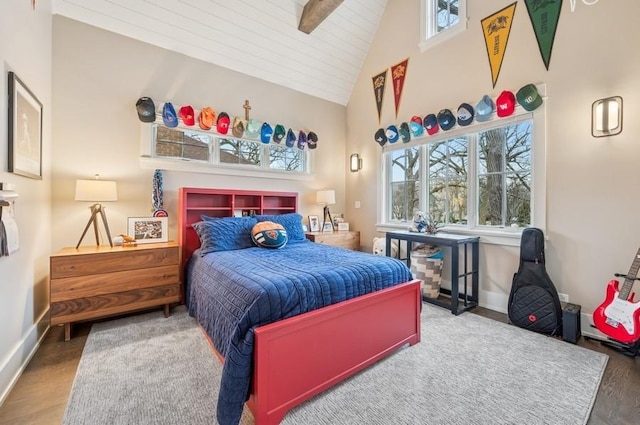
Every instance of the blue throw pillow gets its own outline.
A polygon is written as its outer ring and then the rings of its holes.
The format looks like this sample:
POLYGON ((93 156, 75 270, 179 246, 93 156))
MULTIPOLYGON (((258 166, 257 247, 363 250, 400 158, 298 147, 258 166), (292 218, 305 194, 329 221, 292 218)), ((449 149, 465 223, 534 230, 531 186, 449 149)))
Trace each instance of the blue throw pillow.
POLYGON ((204 255, 211 252, 235 250, 248 248, 254 246, 253 243, 251 233, 253 227, 257 222, 255 218, 251 217, 231 217, 222 219, 208 219, 192 224, 201 241, 200 254, 204 255))
POLYGON ((286 213, 288 214, 276 215, 256 215, 255 217, 258 222, 270 221, 276 223, 283 225, 287 233, 288 239, 289 242, 296 241, 306 241, 305 233, 302 226, 302 216, 297 213, 286 213))

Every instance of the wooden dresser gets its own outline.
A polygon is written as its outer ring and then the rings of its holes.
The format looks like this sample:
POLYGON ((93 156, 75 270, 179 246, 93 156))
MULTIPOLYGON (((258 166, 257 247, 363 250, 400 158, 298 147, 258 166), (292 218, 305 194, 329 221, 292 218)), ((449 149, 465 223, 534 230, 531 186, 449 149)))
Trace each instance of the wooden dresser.
POLYGON ((165 316, 169 315, 169 304, 180 301, 180 258, 179 245, 173 241, 167 243, 141 244, 136 247, 84 246, 77 248, 64 248, 50 257, 50 304, 51 325, 65 324, 65 341, 71 338, 71 324, 74 322, 99 318, 164 305, 165 316))
POLYGON ((317 243, 321 243, 334 246, 337 246, 357 251, 360 250, 360 231, 335 231, 333 232, 307 232, 306 237, 307 239, 317 243))

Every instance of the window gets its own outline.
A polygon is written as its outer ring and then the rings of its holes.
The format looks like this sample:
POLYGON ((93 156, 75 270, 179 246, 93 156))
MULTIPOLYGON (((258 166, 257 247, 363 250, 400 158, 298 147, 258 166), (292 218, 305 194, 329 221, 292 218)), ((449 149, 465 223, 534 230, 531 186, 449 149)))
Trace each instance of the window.
MULTIPOLYGON (((509 120, 509 123, 498 122, 480 126, 473 132, 461 127, 448 138, 445 133, 414 140, 423 143, 409 148, 395 149, 390 144, 384 154, 385 180, 387 191, 385 211, 383 221, 391 225, 407 225, 417 210, 427 211, 436 222, 459 230, 470 229, 501 230, 507 228, 523 228, 534 224, 533 197, 534 120, 530 113, 509 120)), ((543 156, 544 150, 542 146, 538 155, 543 156)))
POLYGON ((203 164, 218 165, 273 172, 285 172, 303 174, 309 173, 309 160, 307 151, 301 150, 296 147, 289 148, 285 146, 272 143, 266 144, 253 140, 224 137, 214 134, 178 128, 168 128, 154 123, 151 151, 152 158, 177 160, 203 164))
POLYGON ((422 17, 421 21, 422 33, 422 38, 420 43, 421 51, 424 51, 436 44, 446 40, 466 30, 466 0, 422 0, 422 17))

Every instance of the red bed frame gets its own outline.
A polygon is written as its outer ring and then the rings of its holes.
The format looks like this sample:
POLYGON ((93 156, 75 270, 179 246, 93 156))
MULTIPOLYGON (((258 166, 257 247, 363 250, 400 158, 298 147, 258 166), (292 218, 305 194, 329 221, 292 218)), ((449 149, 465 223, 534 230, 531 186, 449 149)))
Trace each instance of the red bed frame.
MULTIPOLYGON (((330 387, 342 381, 407 344, 413 345, 420 341, 420 319, 421 303, 420 280, 412 281, 274 323, 256 328, 255 335, 254 368, 252 394, 247 404, 254 416, 256 425, 278 425, 289 410, 330 387)), ((292 212, 297 210, 297 194, 280 192, 231 191, 225 190, 193 188, 180 188, 180 213, 179 234, 183 263, 200 244, 190 224, 199 220, 199 215, 192 212, 202 210, 203 198, 229 193, 233 200, 236 194, 240 196, 257 196, 272 199, 282 195, 286 206, 281 212, 292 212), (291 195, 296 202, 292 209, 290 203, 291 195)), ((256 213, 273 213, 256 204, 256 213)))

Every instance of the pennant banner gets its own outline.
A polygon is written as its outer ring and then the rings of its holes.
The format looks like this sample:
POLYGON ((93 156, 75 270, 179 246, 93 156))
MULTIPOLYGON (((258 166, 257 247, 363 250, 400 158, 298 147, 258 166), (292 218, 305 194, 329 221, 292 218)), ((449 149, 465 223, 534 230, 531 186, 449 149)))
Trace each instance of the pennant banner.
POLYGON ((488 57, 491 69, 493 87, 495 88, 504 56, 506 50, 517 2, 515 2, 510 5, 495 13, 481 20, 488 57))
POLYGON ((372 77, 373 87, 376 104, 378 116, 378 122, 380 125, 381 117, 381 113, 383 101, 385 85, 386 83, 387 69, 386 69, 376 76, 372 77))
POLYGON ((408 58, 403 61, 391 67, 392 80, 393 84, 394 99, 395 103, 395 114, 397 119, 401 98, 402 92, 407 70, 408 62, 408 58))
POLYGON ((546 68, 548 71, 552 49, 560 14, 562 6, 562 0, 525 0, 525 4, 533 27, 541 55, 546 68))

